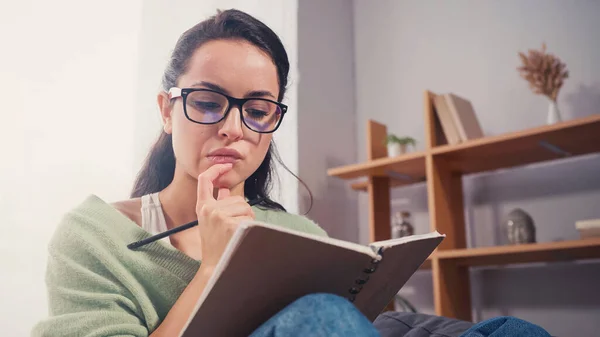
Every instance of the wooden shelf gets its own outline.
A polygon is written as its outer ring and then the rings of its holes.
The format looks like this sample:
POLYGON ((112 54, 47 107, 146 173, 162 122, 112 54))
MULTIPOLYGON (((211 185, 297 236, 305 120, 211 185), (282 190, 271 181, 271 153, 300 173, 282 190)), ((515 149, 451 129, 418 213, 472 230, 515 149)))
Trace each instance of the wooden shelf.
POLYGON ((600 238, 584 239, 556 242, 525 244, 475 248, 464 249, 438 250, 435 254, 435 258, 442 260, 453 260, 457 265, 468 266, 499 265, 538 262, 549 262, 569 260, 587 259, 600 258, 600 238))
POLYGON ((425 162, 426 152, 415 152, 395 157, 386 157, 372 160, 362 163, 329 169, 327 172, 328 175, 338 177, 344 179, 352 179, 366 176, 379 177, 390 177, 400 181, 404 181, 408 184, 419 181, 423 181, 425 174, 425 162))
POLYGON ((365 181, 352 182, 352 189, 367 192, 369 197, 369 238, 371 242, 389 239, 391 232, 391 188, 426 181, 430 228, 446 235, 445 239, 436 250, 419 269, 423 270, 430 269, 432 273, 434 305, 437 315, 465 320, 472 320, 470 273, 469 269, 473 266, 500 265, 600 258, 600 238, 555 242, 475 248, 467 248, 462 175, 530 164, 600 152, 600 114, 495 136, 489 136, 453 145, 447 145, 433 103, 436 93, 425 91, 423 97, 425 124, 424 151, 405 154, 394 158, 388 157, 385 143, 387 129, 385 125, 372 120, 367 121, 367 162, 328 169, 327 175, 349 180, 364 177, 365 181))
MULTIPOLYGON (((390 182, 390 188, 405 186, 415 183, 420 182, 424 182, 426 178, 422 178, 421 180, 416 179, 412 180, 405 180, 391 179, 390 182)), ((351 188, 354 190, 359 191, 367 191, 368 185, 369 184, 368 180, 364 180, 364 181, 355 182, 351 184, 351 188)))
MULTIPOLYGON (((352 179, 371 176, 385 176, 393 178, 391 182, 391 187, 403 186, 425 181, 425 158, 430 153, 436 157, 444 160, 452 171, 466 174, 518 166, 591 153, 600 152, 600 114, 584 118, 543 126, 506 134, 481 138, 454 145, 446 145, 435 147, 431 150, 406 154, 401 156, 381 158, 361 163, 334 168, 328 170, 328 175, 346 179, 352 179)), ((352 189, 366 191, 368 181, 352 183, 352 189)))
POLYGON ((430 256, 420 267, 419 269, 422 270, 431 270, 432 266, 432 256, 430 256))
POLYGON ((600 114, 587 117, 500 135, 481 138, 454 145, 446 145, 433 148, 431 152, 434 156, 443 158, 451 170, 465 174, 518 166, 591 153, 600 152, 600 114))

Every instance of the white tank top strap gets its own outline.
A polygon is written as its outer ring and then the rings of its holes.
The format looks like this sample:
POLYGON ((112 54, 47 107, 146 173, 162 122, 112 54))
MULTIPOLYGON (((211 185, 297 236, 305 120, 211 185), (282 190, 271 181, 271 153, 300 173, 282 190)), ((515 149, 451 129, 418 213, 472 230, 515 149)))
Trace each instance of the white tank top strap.
MULTIPOLYGON (((141 205, 142 229, 143 229, 153 235, 166 231, 168 229, 160 201, 157 193, 148 194, 141 197, 141 205)), ((168 236, 160 240, 170 245, 170 240, 168 236)))

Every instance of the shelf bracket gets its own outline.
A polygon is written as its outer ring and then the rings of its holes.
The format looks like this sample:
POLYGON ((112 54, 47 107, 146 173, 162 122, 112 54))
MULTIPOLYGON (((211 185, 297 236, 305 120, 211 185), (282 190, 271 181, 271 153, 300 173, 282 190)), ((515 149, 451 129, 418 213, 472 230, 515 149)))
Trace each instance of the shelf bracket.
POLYGON ((385 171, 386 175, 395 179, 409 181, 415 180, 410 176, 405 174, 398 173, 393 171, 385 171))
POLYGON ((559 147, 549 143, 545 141, 541 141, 540 140, 539 145, 556 154, 560 155, 564 157, 567 157, 573 155, 569 152, 565 151, 559 147))

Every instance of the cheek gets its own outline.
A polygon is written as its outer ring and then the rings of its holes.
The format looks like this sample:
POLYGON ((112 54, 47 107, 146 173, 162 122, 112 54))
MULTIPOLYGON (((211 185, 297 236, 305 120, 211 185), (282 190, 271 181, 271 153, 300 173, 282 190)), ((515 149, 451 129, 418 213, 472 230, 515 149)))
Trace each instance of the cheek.
POLYGON ((179 162, 185 166, 187 170, 191 170, 195 172, 188 172, 191 174, 196 174, 197 166, 204 145, 214 132, 211 126, 198 125, 188 121, 185 116, 179 117, 173 118, 173 124, 172 135, 174 152, 178 162, 179 162))
POLYGON ((262 161, 262 159, 266 154, 269 148, 270 143, 272 139, 272 135, 264 135, 260 140, 257 147, 257 151, 258 151, 262 154, 261 159, 261 163, 262 161))
POLYGON ((268 151, 269 147, 272 137, 272 135, 264 135, 255 143, 254 143, 250 151, 251 153, 251 166, 253 171, 257 169, 263 161, 265 156, 268 151))

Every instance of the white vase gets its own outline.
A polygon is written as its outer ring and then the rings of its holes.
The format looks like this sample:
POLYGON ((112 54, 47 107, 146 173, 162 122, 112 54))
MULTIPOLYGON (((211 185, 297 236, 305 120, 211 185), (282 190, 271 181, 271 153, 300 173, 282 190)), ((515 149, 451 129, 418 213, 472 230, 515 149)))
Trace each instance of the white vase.
POLYGON ((387 144, 388 156, 390 157, 394 157, 398 156, 402 154, 402 151, 401 144, 395 143, 389 143, 387 144))
POLYGON ((550 100, 546 124, 551 125, 549 124, 554 124, 562 121, 562 119, 560 115, 560 111, 558 109, 557 103, 554 101, 550 100))

